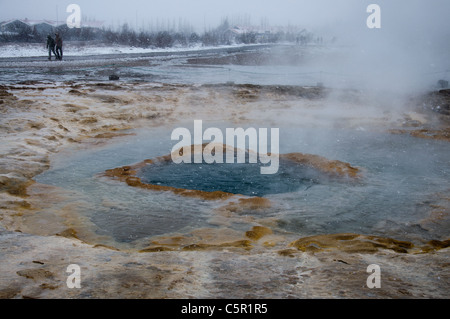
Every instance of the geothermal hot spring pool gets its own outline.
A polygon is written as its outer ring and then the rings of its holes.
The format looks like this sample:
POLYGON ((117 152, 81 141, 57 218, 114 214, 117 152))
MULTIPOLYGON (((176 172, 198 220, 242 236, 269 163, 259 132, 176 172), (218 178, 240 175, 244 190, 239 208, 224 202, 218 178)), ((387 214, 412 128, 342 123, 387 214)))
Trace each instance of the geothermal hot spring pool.
MULTIPOLYGON (((95 242, 125 248, 142 248, 158 236, 187 236, 196 229, 228 229, 238 232, 246 232, 255 225, 269 226, 274 233, 293 239, 312 235, 336 233, 355 233, 376 235, 411 241, 446 238, 446 225, 429 229, 421 227, 421 221, 429 216, 432 206, 439 202, 439 196, 449 190, 450 165, 447 142, 379 132, 370 132, 356 129, 284 127, 280 124, 280 154, 297 152, 320 155, 328 159, 342 161, 360 169, 361 177, 355 180, 331 177, 314 169, 280 160, 279 172, 273 175, 260 175, 259 164, 158 164, 144 166, 137 174, 143 183, 204 191, 222 191, 240 195, 222 200, 211 200, 179 195, 171 191, 152 190, 129 186, 124 182, 102 176, 106 170, 133 164, 170 154, 175 141, 170 140, 172 130, 180 125, 159 127, 130 131, 133 135, 121 137, 101 146, 88 149, 68 148, 53 159, 52 168, 35 178, 36 182, 58 187, 72 194, 66 199, 60 200, 53 210, 69 207, 81 217, 82 222, 76 226, 92 233, 95 242), (270 200, 270 206, 234 208, 223 214, 226 205, 239 199, 257 196, 270 200)), ((215 127, 235 127, 223 123, 215 127)), ((244 128, 258 126, 248 123, 244 128)))

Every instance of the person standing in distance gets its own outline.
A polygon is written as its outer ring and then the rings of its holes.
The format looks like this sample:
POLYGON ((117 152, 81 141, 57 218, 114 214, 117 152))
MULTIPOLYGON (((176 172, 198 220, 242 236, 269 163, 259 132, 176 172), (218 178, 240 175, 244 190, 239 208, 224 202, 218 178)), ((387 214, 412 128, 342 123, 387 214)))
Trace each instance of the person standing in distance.
POLYGON ((57 33, 55 34, 56 50, 56 55, 58 60, 62 61, 63 55, 63 51, 62 49, 63 45, 63 41, 59 33, 57 33))
POLYGON ((48 60, 51 60, 51 55, 52 51, 55 56, 56 59, 57 57, 57 55, 55 51, 55 40, 50 36, 52 35, 48 35, 47 40, 47 47, 49 55, 48 60))

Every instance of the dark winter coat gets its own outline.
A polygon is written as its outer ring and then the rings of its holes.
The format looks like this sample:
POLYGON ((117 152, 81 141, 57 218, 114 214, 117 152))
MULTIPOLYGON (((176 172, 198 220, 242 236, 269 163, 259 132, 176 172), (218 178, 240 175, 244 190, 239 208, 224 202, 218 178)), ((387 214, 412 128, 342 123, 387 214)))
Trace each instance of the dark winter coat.
POLYGON ((47 41, 47 48, 50 48, 55 47, 55 40, 50 36, 48 36, 47 41))
POLYGON ((62 38, 58 35, 56 35, 55 42, 56 42, 56 46, 61 47, 63 46, 63 42, 62 38))

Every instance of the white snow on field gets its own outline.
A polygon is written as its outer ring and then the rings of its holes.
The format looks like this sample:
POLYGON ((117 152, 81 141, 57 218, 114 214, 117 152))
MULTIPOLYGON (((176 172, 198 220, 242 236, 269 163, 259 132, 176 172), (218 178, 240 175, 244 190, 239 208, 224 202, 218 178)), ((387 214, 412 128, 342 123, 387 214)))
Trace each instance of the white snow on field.
MULTIPOLYGON (((151 53, 154 52, 168 52, 191 51, 212 49, 218 47, 206 47, 201 45, 189 47, 175 47, 163 49, 164 48, 143 48, 124 46, 80 45, 76 43, 65 42, 63 49, 64 56, 87 56, 92 55, 115 54, 151 53)), ((48 57, 48 49, 46 49, 45 43, 41 44, 37 43, 16 43, 12 44, 8 44, 0 45, 0 58, 17 57, 48 57)), ((248 45, 230 45, 228 46, 220 46, 220 48, 232 48, 244 46, 250 46, 248 45)))

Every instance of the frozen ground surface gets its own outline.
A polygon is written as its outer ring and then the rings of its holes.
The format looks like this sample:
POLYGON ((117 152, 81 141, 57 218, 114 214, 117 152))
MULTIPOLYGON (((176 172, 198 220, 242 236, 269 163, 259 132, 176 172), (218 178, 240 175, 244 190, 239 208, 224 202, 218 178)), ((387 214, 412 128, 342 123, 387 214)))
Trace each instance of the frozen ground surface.
MULTIPOLYGON (((64 54, 66 57, 83 56, 92 56, 112 54, 135 54, 158 53, 165 53, 191 51, 206 50, 216 48, 214 47, 206 47, 199 45, 186 48, 187 47, 157 48, 144 48, 134 47, 115 45, 116 46, 86 44, 74 43, 69 41, 64 44, 64 54)), ((46 48, 45 44, 33 43, 24 43, 18 44, 4 44, 0 45, 0 58, 37 57, 48 57, 48 51, 46 48)), ((227 46, 222 46, 222 48, 234 48, 243 47, 243 45, 231 45, 227 46)))

